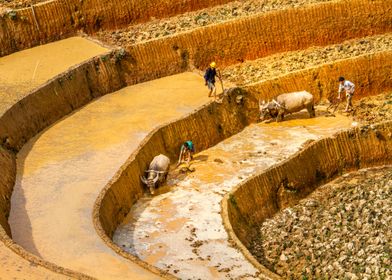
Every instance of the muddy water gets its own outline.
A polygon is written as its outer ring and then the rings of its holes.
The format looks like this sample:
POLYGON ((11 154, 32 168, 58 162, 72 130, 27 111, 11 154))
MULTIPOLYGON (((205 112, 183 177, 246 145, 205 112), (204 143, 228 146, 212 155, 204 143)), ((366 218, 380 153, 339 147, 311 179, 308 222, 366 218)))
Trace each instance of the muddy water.
POLYGON ((55 273, 48 269, 46 269, 41 266, 33 265, 27 260, 17 254, 9 248, 2 242, 0 242, 0 279, 36 279, 40 280, 45 279, 68 279, 70 278, 60 274, 55 273))
POLYGON ((17 179, 12 199, 10 221, 13 239, 26 249, 47 260, 68 268, 102 279, 145 279, 155 278, 152 274, 117 255, 105 245, 96 233, 92 221, 92 210, 96 198, 105 185, 149 132, 158 126, 194 110, 208 101, 202 77, 193 73, 185 73, 129 87, 103 97, 89 104, 75 113, 60 121, 26 144, 17 156, 17 179))
POLYGON ((89 40, 79 37, 73 37, 67 39, 44 45, 22 51, 0 58, 0 111, 1 113, 21 99, 31 90, 37 87, 57 75, 65 71, 70 67, 90 58, 103 53, 108 52, 108 49, 104 48, 89 40))
POLYGON ((182 174, 177 170, 171 171, 167 186, 162 188, 159 194, 151 198, 147 196, 139 200, 132 209, 124 224, 119 227, 114 236, 114 241, 125 250, 137 256, 153 265, 170 272, 182 279, 254 279, 258 274, 255 268, 248 263, 240 253, 229 245, 226 232, 222 224, 220 213, 220 202, 222 198, 229 190, 248 177, 281 161, 299 150, 302 144, 308 140, 327 136, 337 131, 351 126, 351 121, 344 116, 327 117, 321 111, 316 119, 308 119, 306 113, 300 113, 296 118, 281 123, 255 124, 248 127, 243 131, 211 148, 196 155, 192 166, 196 171, 186 174, 182 174))

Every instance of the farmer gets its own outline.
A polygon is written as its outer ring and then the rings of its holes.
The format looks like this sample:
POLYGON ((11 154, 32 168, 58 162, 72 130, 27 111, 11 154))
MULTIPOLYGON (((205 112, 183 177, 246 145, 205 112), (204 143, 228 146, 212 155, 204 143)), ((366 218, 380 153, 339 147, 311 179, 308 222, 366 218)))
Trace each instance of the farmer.
POLYGON ((353 109, 352 100, 353 94, 354 96, 355 85, 351 82, 347 80, 346 81, 344 77, 339 77, 339 83, 338 96, 338 100, 342 99, 341 98, 341 93, 342 93, 344 89, 346 93, 347 103, 346 107, 344 112, 348 112, 352 110, 353 109))
POLYGON ((221 74, 220 76, 219 70, 216 69, 216 64, 215 62, 211 62, 209 67, 206 70, 204 77, 205 81, 205 85, 207 85, 209 90, 210 90, 208 97, 211 97, 213 93, 214 95, 214 99, 216 102, 216 93, 215 80, 215 76, 217 76, 220 80, 221 78, 221 74))
POLYGON ((193 158, 193 154, 195 151, 194 145, 192 141, 188 140, 189 141, 184 142, 182 146, 181 147, 180 154, 177 166, 181 164, 183 162, 189 163, 193 158))

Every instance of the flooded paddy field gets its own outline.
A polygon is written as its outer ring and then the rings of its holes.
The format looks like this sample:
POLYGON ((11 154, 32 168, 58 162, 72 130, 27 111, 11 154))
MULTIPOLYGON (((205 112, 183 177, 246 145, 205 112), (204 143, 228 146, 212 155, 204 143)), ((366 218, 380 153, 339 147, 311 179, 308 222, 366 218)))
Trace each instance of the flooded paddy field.
POLYGON ((71 67, 95 56, 108 52, 109 50, 90 40, 80 37, 72 37, 67 39, 44 45, 25 50, 6 56, 0 58, 0 112, 4 112, 17 102, 27 96, 31 90, 35 89, 57 75, 67 70, 71 67))
POLYGON ((29 141, 17 155, 17 174, 12 199, 12 205, 9 219, 13 240, 28 251, 46 260, 100 279, 151 279, 155 275, 135 263, 126 260, 109 248, 97 234, 92 221, 93 206, 99 193, 146 136, 152 130, 158 126, 191 112, 209 101, 199 75, 188 72, 124 88, 120 90, 97 99, 56 123, 29 141))
POLYGON ((242 131, 211 148, 195 155, 191 168, 194 168, 194 172, 182 173, 173 166, 166 186, 158 189, 158 194, 152 197, 147 195, 134 205, 124 223, 117 230, 113 239, 120 247, 145 261, 182 279, 254 279, 259 272, 248 262, 240 252, 230 246, 227 234, 222 224, 220 202, 225 194, 248 177, 285 159, 298 151, 305 142, 332 135, 336 131, 350 127, 352 122, 346 116, 329 117, 320 109, 316 108, 317 118, 309 119, 306 112, 292 115, 285 122, 265 124, 253 124, 242 131))
POLYGON ((382 168, 364 169, 343 176, 319 188, 308 197, 299 202, 296 206, 288 208, 265 221, 260 229, 259 234, 250 247, 252 253, 258 258, 259 262, 286 279, 391 279, 391 253, 392 235, 391 231, 392 219, 392 166, 382 168))

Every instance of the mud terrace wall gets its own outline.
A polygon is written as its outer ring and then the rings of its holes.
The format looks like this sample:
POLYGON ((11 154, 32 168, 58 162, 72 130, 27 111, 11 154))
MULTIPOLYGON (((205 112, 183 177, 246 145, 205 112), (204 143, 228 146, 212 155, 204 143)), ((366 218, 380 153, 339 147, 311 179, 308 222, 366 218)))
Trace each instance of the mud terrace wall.
POLYGON ((88 33, 92 33, 102 28, 107 29, 115 29, 131 23, 135 23, 147 21, 152 17, 161 18, 225 3, 232 1, 230 0, 174 0, 170 1, 164 0, 127 0, 123 1, 101 0, 87 0, 83 1, 75 0, 68 1, 60 0, 54 0, 34 5, 30 8, 21 9, 11 12, 6 12, 0 19, 0 57, 13 52, 34 46, 65 38, 81 30, 88 33))
POLYGON ((178 68, 186 69, 191 64, 200 69, 204 69, 210 61, 215 60, 222 67, 247 60, 251 60, 280 52, 302 49, 316 45, 325 45, 338 43, 343 40, 391 31, 392 8, 387 1, 345 1, 331 2, 294 9, 271 12, 251 17, 196 29, 189 32, 128 46, 127 50, 133 59, 128 67, 134 72, 142 74, 137 77, 130 75, 126 79, 130 81, 150 75, 158 77, 164 73, 175 74, 178 68), (148 74, 142 70, 145 65, 149 65, 148 74))
POLYGON ((392 81, 391 77, 392 69, 392 51, 385 51, 352 58, 303 70, 294 72, 268 80, 261 81, 257 83, 244 86, 247 90, 257 95, 262 99, 269 100, 278 95, 287 92, 291 92, 301 90, 306 90, 314 95, 316 103, 322 99, 333 100, 337 95, 338 84, 337 78, 343 75, 352 81, 355 81, 355 92, 354 99, 361 98, 367 96, 379 94, 380 92, 392 89, 392 81))
POLYGON ((392 163, 392 121, 373 126, 362 126, 338 133, 332 137, 323 139, 309 144, 305 149, 297 153, 282 163, 270 168, 264 172, 254 176, 242 183, 226 196, 222 204, 224 222, 230 236, 252 262, 261 267, 243 246, 249 246, 248 242, 253 235, 255 226, 260 225, 265 219, 273 216, 276 212, 293 205, 306 196, 318 186, 331 180, 345 172, 373 166, 380 166, 392 163))
POLYGON ((15 162, 15 155, 12 153, 0 147, 0 168, 1 172, 0 185, 0 224, 8 235, 10 236, 11 234, 10 228, 8 223, 8 219, 10 208, 10 202, 12 191, 14 185, 16 173, 15 162))
MULTIPOLYGON (((284 51, 303 49, 310 46, 332 44, 345 40, 391 31, 392 8, 388 0, 355 0, 347 1, 341 0, 306 6, 296 9, 280 10, 215 25, 211 25, 188 32, 151 41, 146 44, 129 46, 128 50, 135 59, 135 64, 150 64, 150 71, 168 71, 159 65, 164 65, 168 68, 173 64, 186 66, 190 59, 197 68, 204 68, 209 61, 216 60, 223 66, 284 51), (139 56, 140 52, 147 53, 147 56, 139 56)), ((152 16, 160 17, 167 16, 190 9, 194 9, 231 1, 186 1, 187 5, 180 1, 170 2, 162 0, 158 2, 150 1, 75 1, 57 1, 47 2, 27 9, 17 10, 15 18, 6 13, 0 20, 0 52, 1 56, 26 48, 69 36, 79 30, 92 33, 100 28, 116 28, 135 20, 147 20, 152 16), (34 20, 33 9, 36 20, 34 20)))
MULTIPOLYGON (((32 92, 0 116, 0 212, 0 240, 17 253, 31 262, 77 278, 86 277, 46 262, 30 254, 11 241, 7 219, 10 207, 10 199, 15 179, 15 155, 28 140, 50 125, 93 99, 131 84, 182 72, 192 64, 202 69, 208 61, 215 59, 222 66, 283 51, 295 50, 315 45, 333 44, 351 38, 392 31, 392 8, 388 1, 353 0, 326 3, 293 10, 277 11, 240 20, 201 28, 190 32, 127 47, 128 54, 117 50, 79 65, 56 77, 32 92)), ((322 71, 313 69, 287 75, 276 81, 266 82, 248 88, 250 93, 241 92, 245 97, 243 106, 234 102, 234 97, 240 93, 231 93, 223 105, 210 104, 185 118, 156 130, 145 140, 98 198, 94 211, 94 220, 99 234, 112 246, 110 238, 114 230, 143 191, 139 181, 139 174, 158 151, 167 152, 173 159, 181 142, 189 138, 195 139, 200 149, 205 149, 240 130, 250 122, 255 120, 255 93, 268 95, 287 88, 304 88, 320 97, 327 96, 326 91, 337 86, 331 82, 335 80, 339 69, 349 70, 363 81, 363 85, 357 87, 357 92, 363 92, 361 87, 370 91, 390 89, 391 81, 387 74, 391 72, 391 53, 383 53, 358 58, 360 66, 356 67, 357 58, 343 63, 339 67, 325 66, 322 71), (315 89, 314 84, 322 85, 315 89)), ((222 0, 208 1, 128 1, 50 1, 11 13, 5 13, 0 18, 0 56, 72 35, 79 29, 92 33, 100 28, 115 28, 129 23, 148 20, 152 16, 165 16, 227 2, 222 0)), ((278 206, 271 207, 270 212, 275 211, 278 206)), ((279 203, 285 204, 283 197, 279 203)))

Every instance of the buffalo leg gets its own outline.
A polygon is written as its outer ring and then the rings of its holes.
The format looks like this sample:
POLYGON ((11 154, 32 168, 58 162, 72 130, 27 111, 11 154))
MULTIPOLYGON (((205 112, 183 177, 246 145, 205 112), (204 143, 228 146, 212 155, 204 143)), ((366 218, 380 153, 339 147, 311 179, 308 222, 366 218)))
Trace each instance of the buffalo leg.
POLYGON ((310 118, 316 117, 315 116, 315 109, 313 104, 312 104, 308 106, 307 105, 307 110, 310 116, 310 118))

